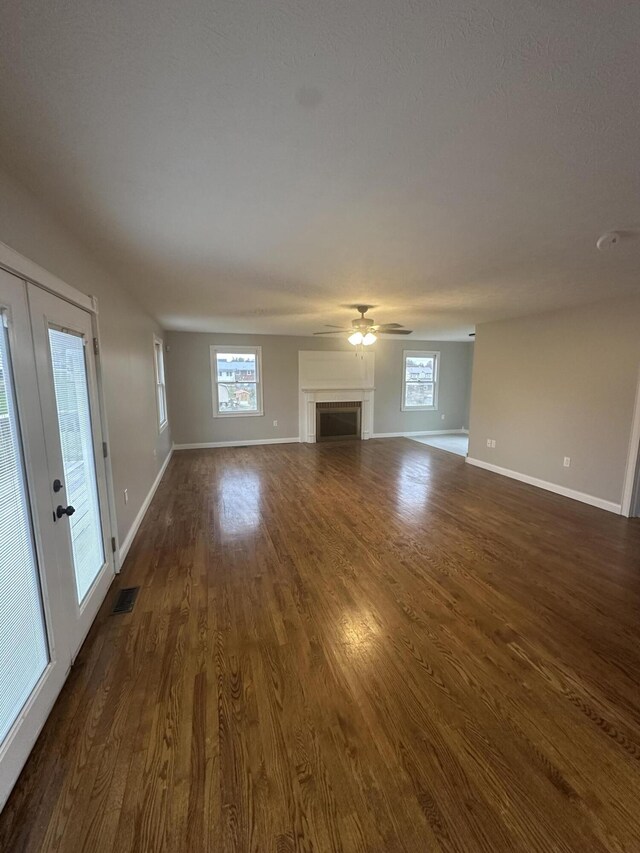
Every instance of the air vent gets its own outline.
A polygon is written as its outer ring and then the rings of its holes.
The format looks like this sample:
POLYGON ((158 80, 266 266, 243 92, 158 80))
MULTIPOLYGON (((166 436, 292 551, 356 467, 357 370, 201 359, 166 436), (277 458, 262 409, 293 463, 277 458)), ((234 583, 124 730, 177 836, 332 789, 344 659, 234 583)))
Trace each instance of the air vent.
POLYGON ((139 591, 139 587, 133 587, 131 588, 124 588, 120 590, 115 604, 112 611, 113 614, 132 612, 139 591))

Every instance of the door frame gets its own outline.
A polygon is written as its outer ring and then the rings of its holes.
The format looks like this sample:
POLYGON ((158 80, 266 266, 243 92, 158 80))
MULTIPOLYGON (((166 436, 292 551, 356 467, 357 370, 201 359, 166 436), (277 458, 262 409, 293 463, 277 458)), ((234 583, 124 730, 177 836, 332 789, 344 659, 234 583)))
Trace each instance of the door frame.
POLYGON ((629 517, 633 509, 633 500, 640 501, 640 372, 639 370, 631 430, 624 481, 621 506, 621 515, 629 517))
POLYGON ((99 311, 97 298, 81 292, 22 255, 4 243, 0 242, 0 267, 25 281, 29 282, 82 309, 89 313, 91 319, 98 393, 99 416, 103 440, 106 446, 106 454, 104 460, 107 490, 109 536, 113 553, 114 570, 117 575, 121 570, 113 478, 110 451, 110 444, 106 411, 106 403, 98 317, 99 311))
MULTIPOLYGON (((65 627, 66 616, 62 599, 62 586, 54 531, 50 524, 43 524, 51 510, 51 495, 48 480, 34 476, 34 472, 47 466, 46 448, 33 350, 31 346, 31 325, 26 285, 23 279, 2 270, 3 275, 13 279, 21 298, 8 301, 9 381, 13 387, 15 408, 17 417, 21 460, 24 474, 27 503, 49 659, 36 684, 20 710, 0 747, 1 774, 0 779, 0 812, 3 807, 67 678, 71 663, 65 627)), ((0 306, 3 302, 3 284, 0 280, 0 306)))

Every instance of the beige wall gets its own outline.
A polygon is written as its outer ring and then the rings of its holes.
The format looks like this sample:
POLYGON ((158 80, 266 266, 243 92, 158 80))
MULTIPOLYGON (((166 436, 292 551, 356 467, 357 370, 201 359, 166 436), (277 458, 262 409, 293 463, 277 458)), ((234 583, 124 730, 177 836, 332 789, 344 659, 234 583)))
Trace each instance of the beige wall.
POLYGON ((158 435, 156 414, 153 354, 153 334, 159 330, 156 324, 127 293, 61 225, 31 193, 0 171, 0 240, 84 293, 97 296, 99 300, 100 324, 111 455, 115 491, 119 538, 121 543, 130 528, 171 447, 170 429, 158 435), (123 492, 126 487, 129 495, 128 505, 124 505, 123 492))
POLYGON ((469 456, 618 504, 621 498, 640 363, 640 297, 618 299, 523 319, 479 325, 477 329, 471 399, 469 456), (487 437, 497 440, 495 450, 486 447, 487 437), (571 457, 571 468, 563 468, 563 457, 571 457))
MULTIPOLYGON (((167 377, 170 417, 175 444, 185 444, 298 437, 298 350, 354 350, 349 344, 340 340, 308 337, 167 332, 167 377), (209 347, 214 344, 262 346, 264 417, 213 418, 209 347), (273 427, 273 420, 278 420, 278 427, 273 427)), ((473 345, 468 343, 384 340, 376 342, 374 433, 451 429, 457 429, 467 425, 467 405, 473 345), (402 353, 404 349, 440 350, 441 354, 441 370, 438 412, 401 412, 402 353)))

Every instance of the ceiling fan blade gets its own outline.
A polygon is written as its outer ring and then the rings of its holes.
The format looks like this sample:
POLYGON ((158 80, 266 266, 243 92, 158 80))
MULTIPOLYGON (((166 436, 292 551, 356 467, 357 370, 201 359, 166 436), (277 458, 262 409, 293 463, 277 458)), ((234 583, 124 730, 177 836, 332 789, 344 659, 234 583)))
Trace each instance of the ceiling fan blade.
POLYGON ((342 333, 345 333, 353 330, 341 329, 337 328, 333 331, 315 332, 314 335, 334 335, 342 333))
POLYGON ((403 328, 403 324, 395 323, 386 323, 384 324, 378 324, 377 327, 379 330, 392 329, 396 329, 403 328))
POLYGON ((379 329, 377 333, 382 334, 388 335, 392 334, 399 335, 408 335, 412 333, 412 330, 402 329, 379 329))
POLYGON ((325 327, 328 328, 336 329, 341 331, 345 331, 345 329, 343 327, 334 325, 335 324, 324 324, 325 327))

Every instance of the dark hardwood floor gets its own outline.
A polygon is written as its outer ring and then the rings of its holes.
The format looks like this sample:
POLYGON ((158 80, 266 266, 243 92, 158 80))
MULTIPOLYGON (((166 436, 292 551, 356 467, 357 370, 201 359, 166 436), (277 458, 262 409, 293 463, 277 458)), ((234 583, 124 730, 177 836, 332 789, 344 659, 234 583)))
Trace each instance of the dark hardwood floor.
POLYGON ((176 453, 137 539, 0 820, 1 851, 168 851, 280 851, 545 851, 640 851, 640 524, 466 465, 462 458, 404 439, 333 445, 286 445, 176 453), (117 586, 142 586, 133 614, 109 616, 117 586))

